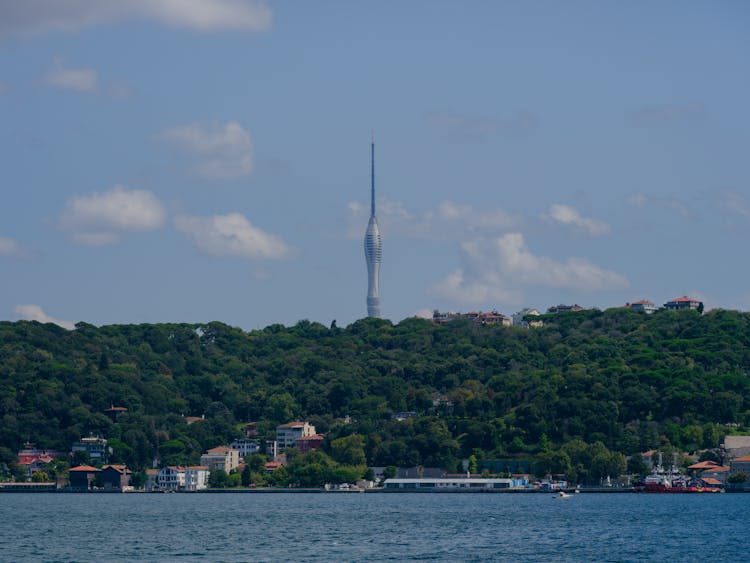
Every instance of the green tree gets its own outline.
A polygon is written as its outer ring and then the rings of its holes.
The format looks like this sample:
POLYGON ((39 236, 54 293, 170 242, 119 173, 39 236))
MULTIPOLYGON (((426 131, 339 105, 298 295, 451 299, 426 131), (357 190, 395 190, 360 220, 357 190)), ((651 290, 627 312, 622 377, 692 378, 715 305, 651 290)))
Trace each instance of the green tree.
POLYGON ((633 454, 627 462, 627 471, 632 474, 639 476, 644 476, 648 473, 649 469, 643 459, 642 454, 633 454))
POLYGON ((330 445, 331 451, 331 456, 336 462, 347 465, 363 465, 366 463, 365 450, 365 441, 363 436, 358 434, 353 434, 348 436, 333 440, 330 445))
POLYGON ((383 471, 383 479, 391 479, 396 477, 397 473, 397 468, 394 466, 386 466, 383 471))
POLYGON ((224 470, 220 469, 211 470, 209 476, 209 488, 225 488, 230 486, 229 476, 224 470))
POLYGON ((244 487, 248 487, 252 482, 252 470, 250 464, 246 464, 243 469, 241 476, 241 485, 244 487))
POLYGON ((728 477, 727 482, 731 484, 741 484, 747 482, 747 475, 743 472, 736 472, 728 477))

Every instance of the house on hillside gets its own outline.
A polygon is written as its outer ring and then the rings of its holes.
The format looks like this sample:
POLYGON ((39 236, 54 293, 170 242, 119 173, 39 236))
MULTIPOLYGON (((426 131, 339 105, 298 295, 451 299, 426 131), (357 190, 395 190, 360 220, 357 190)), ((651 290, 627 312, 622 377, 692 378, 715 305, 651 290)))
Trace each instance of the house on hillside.
POLYGON ((658 308, 653 302, 646 300, 641 300, 630 303, 626 303, 625 307, 635 311, 642 311, 648 314, 650 314, 658 310, 658 308))
POLYGON ((229 446, 231 448, 238 451, 241 458, 244 458, 250 455, 260 452, 260 438, 237 438, 232 441, 229 446))
POLYGON ((82 438, 79 442, 74 443, 72 447, 72 453, 81 452, 85 452, 88 456, 89 460, 96 463, 106 463, 108 458, 109 450, 107 446, 107 439, 94 435, 82 438))
POLYGON ((584 308, 577 304, 571 305, 560 304, 558 305, 549 307, 547 310, 547 314, 553 314, 567 312, 575 312, 582 311, 584 308))
POLYGON ((301 453, 307 453, 311 451, 318 450, 322 445, 325 439, 324 435, 316 434, 315 435, 302 437, 296 439, 295 442, 297 450, 301 453))
POLYGON ((239 451, 227 446, 221 446, 210 449, 200 457, 200 465, 207 466, 210 471, 223 470, 228 474, 239 465, 240 456, 239 451))
POLYGON ((295 446, 298 438, 308 437, 316 434, 315 427, 307 422, 303 421, 295 421, 277 426, 276 433, 276 439, 279 451, 295 446))
POLYGON ((664 304, 664 307, 668 310, 700 310, 703 306, 703 302, 690 298, 686 296, 682 296, 664 304))
POLYGON ((512 315, 512 325, 524 328, 542 326, 543 322, 539 320, 528 319, 528 317, 537 317, 541 314, 536 308, 525 308, 512 315))

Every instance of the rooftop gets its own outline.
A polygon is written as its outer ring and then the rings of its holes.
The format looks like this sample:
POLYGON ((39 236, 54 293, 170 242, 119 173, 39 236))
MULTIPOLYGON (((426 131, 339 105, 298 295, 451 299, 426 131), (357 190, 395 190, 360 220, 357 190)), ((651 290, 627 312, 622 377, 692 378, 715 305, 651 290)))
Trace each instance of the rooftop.
POLYGON ((85 465, 81 465, 70 469, 69 472, 98 472, 101 471, 97 468, 91 466, 85 465))

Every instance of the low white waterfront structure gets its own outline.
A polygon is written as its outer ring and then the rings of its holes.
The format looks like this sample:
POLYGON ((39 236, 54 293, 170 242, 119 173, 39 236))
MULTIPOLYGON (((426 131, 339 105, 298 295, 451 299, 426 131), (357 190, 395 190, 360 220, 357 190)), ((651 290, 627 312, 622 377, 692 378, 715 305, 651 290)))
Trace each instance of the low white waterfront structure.
POLYGON ((502 489, 519 488, 521 484, 517 484, 515 480, 508 478, 393 478, 385 480, 384 487, 387 490, 413 490, 436 491, 484 491, 502 489))

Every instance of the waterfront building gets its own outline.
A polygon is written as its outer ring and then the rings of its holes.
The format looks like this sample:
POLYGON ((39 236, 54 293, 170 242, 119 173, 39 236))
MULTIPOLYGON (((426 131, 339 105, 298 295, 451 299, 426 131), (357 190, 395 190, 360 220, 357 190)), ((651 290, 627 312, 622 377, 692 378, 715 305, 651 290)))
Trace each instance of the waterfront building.
POLYGON ((100 480, 101 484, 104 489, 124 489, 130 486, 132 473, 125 465, 106 465, 101 469, 100 476, 100 480))
POLYGON ((300 438, 312 436, 316 434, 315 427, 307 422, 303 421, 295 421, 277 426, 276 435, 278 446, 278 450, 281 451, 296 445, 296 440, 300 438))
POLYGON ((458 477, 456 478, 397 478, 387 479, 384 484, 385 490, 411 490, 434 491, 486 491, 515 488, 523 486, 515 483, 513 479, 507 478, 474 478, 458 477))
MULTIPOLYGON (((743 473, 746 477, 750 475, 750 454, 745 456, 740 457, 733 459, 730 463, 730 475, 738 473, 743 473)), ((747 479, 745 483, 747 485, 747 479)))
POLYGON ((94 467, 86 465, 80 465, 69 470, 70 489, 81 491, 87 491, 94 488, 94 481, 100 470, 94 467))
POLYGON ((144 486, 144 490, 147 492, 151 492, 159 488, 157 483, 159 471, 158 469, 146 469, 146 478, 144 486))
POLYGON ((207 466, 168 466, 159 470, 157 477, 156 488, 160 490, 173 491, 193 491, 208 489, 208 480, 210 471, 207 466))
POLYGON ((44 471, 46 465, 56 457, 64 454, 61 452, 50 450, 36 448, 34 444, 26 442, 17 455, 18 459, 18 465, 26 469, 29 477, 31 477, 35 471, 44 471))
POLYGON ((201 456, 200 461, 201 466, 207 466, 209 470, 213 471, 218 470, 223 470, 228 474, 239 465, 240 452, 237 450, 227 446, 220 446, 215 448, 209 449, 206 453, 201 456))
POLYGON ((382 243, 376 216, 375 211, 375 191, 374 168, 374 142, 371 143, 371 212, 364 240, 364 249, 368 274, 367 317, 380 317, 379 275, 382 256, 382 243))

